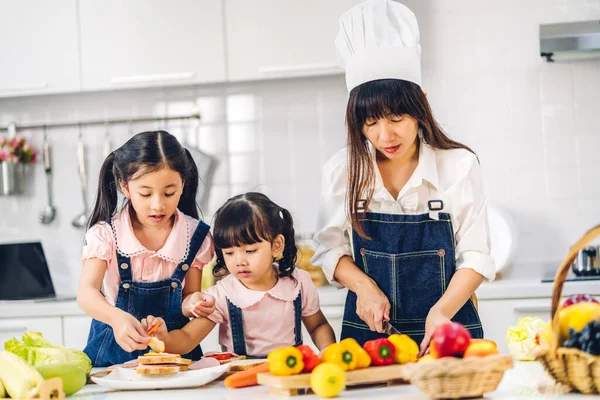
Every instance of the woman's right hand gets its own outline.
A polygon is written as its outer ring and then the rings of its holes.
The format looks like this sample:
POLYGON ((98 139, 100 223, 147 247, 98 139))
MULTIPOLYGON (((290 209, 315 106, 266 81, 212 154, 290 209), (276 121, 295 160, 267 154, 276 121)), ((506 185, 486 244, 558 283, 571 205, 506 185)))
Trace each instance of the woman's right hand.
POLYGON ((137 350, 144 350, 148 347, 148 343, 151 338, 146 333, 142 326, 141 322, 130 314, 122 311, 116 315, 111 324, 114 334, 115 340, 124 351, 131 352, 137 350))
POLYGON ((385 333, 383 326, 383 320, 389 320, 390 304, 388 299, 374 281, 370 280, 357 286, 355 292, 357 296, 356 308, 357 314, 369 327, 372 331, 376 331, 380 333, 385 333))

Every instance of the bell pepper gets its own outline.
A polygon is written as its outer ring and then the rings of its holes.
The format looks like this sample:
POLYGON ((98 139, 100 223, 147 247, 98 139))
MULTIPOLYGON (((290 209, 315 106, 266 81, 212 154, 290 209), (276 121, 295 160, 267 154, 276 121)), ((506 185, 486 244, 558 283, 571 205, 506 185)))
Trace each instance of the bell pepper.
POLYGON ((269 371, 275 375, 284 376, 298 374, 304 369, 303 356, 301 351, 294 347, 284 347, 270 352, 267 357, 269 365, 269 371))
POLYGON ((319 358, 313 351, 309 346, 304 345, 300 345, 296 347, 302 353, 303 357, 304 368, 303 368, 302 372, 311 372, 320 362, 319 358))
POLYGON ((371 358, 364 348, 361 347, 357 341, 353 338, 346 338, 341 341, 340 344, 344 344, 353 351, 357 358, 357 362, 356 367, 358 369, 369 367, 371 363, 371 358))
POLYGON ((324 351, 322 355, 321 361, 338 365, 344 371, 350 371, 355 369, 357 364, 357 357, 354 351, 349 347, 345 344, 337 343, 333 343, 327 347, 324 351))
POLYGON ((388 365, 393 363, 395 359, 395 348, 393 344, 386 338, 379 338, 381 339, 376 339, 365 342, 363 346, 371 358, 373 365, 381 366, 382 365, 388 365))
POLYGON ((395 359, 398 364, 403 364, 416 361, 418 356, 419 351, 419 347, 417 343, 406 334, 393 334, 388 337, 388 340, 394 345, 395 349, 395 359))

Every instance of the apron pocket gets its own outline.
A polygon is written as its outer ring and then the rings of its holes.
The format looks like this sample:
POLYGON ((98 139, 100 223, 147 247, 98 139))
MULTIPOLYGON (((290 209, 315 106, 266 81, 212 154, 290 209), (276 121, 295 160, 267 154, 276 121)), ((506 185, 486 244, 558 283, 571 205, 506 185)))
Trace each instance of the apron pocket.
POLYGON ((171 287, 168 286, 155 288, 146 288, 133 286, 129 290, 130 295, 129 302, 129 308, 128 312, 133 315, 138 319, 146 318, 149 315, 164 318, 167 314, 169 307, 171 291, 171 287))
POLYGON ((395 291, 393 275, 394 269, 394 256, 386 253, 373 251, 362 248, 360 252, 362 260, 362 270, 377 283, 379 287, 388 298, 393 307, 393 300, 395 291))

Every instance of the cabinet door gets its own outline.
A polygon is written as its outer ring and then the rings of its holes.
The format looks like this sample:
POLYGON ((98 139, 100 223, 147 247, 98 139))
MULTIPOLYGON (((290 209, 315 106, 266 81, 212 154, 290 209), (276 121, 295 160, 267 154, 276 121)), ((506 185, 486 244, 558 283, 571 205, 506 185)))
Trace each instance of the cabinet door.
POLYGON ((87 340, 91 324, 92 318, 88 316, 66 316, 62 318, 64 337, 64 344, 66 347, 83 350, 87 343, 87 340))
MULTIPOLYGON (((61 321, 61 317, 42 317, 38 318, 10 318, 0 319, 0 343, 2 344, 11 338, 15 337, 20 340, 21 340, 22 335, 28 331, 41 332, 46 340, 55 345, 63 346, 63 334, 61 321)), ((3 351, 3 345, 1 348, 3 351)))
POLYGON ((286 1, 276 0, 225 0, 225 18, 227 43, 228 77, 231 81, 341 73, 342 69, 338 67, 334 40, 338 30, 338 18, 352 6, 360 2, 359 0, 290 0, 286 1))
POLYGON ((76 91, 80 90, 77 32, 76 0, 22 0, 18 1, 0 1, 0 83, 0 97, 76 91))
POLYGON ((83 89, 111 89, 125 87, 158 86, 224 81, 225 74, 222 7, 221 0, 176 0, 167 2, 160 0, 79 0, 80 7, 82 82, 83 89))

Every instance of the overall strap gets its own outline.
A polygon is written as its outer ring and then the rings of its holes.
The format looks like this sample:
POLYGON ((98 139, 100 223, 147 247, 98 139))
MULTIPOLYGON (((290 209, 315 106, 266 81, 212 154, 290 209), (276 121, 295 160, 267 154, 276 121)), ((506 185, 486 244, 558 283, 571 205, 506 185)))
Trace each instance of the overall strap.
POLYGON ((180 281, 183 281, 190 267, 210 229, 209 225, 201 221, 200 220, 190 240, 189 247, 189 251, 187 257, 183 261, 179 263, 172 276, 172 278, 177 279, 180 281))
POLYGON ((242 313, 242 309, 236 306, 227 298, 227 303, 228 309, 231 328, 231 332, 234 351, 237 355, 247 355, 245 343, 245 337, 244 333, 242 313))
POLYGON ((293 302, 294 307, 295 335, 295 346, 302 345, 302 333, 301 329, 302 319, 302 295, 300 290, 298 295, 293 302))
MULTIPOLYGON (((118 270, 121 282, 126 281, 131 281, 133 280, 131 268, 131 261, 129 256, 125 256, 120 254, 118 250, 116 252, 118 270)), ((115 230, 111 219, 110 223, 112 232, 115 232, 115 230)), ((118 248, 117 239, 114 235, 115 244, 115 248, 118 248)))

